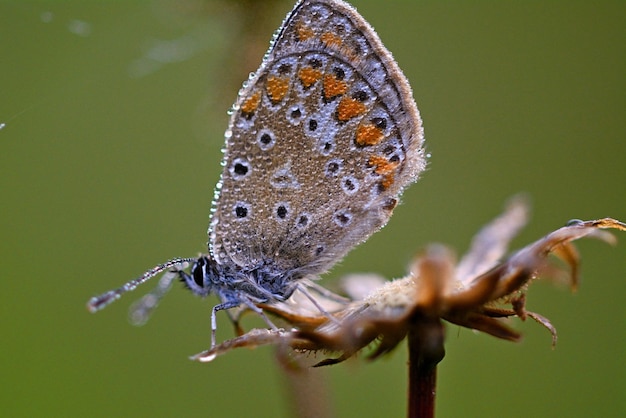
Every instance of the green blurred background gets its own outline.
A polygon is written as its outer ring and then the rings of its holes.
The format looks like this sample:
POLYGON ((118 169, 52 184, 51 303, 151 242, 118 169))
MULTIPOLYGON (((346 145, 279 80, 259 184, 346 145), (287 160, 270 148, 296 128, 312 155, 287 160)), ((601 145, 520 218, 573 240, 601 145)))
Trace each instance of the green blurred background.
MULTIPOLYGON (((0 186, 1 280, 0 416, 62 416, 200 416, 291 417, 285 380, 270 348, 235 351, 209 365, 193 363, 186 357, 209 347, 209 311, 214 299, 201 300, 177 286, 144 328, 131 327, 126 319, 128 305, 153 286, 147 285, 95 316, 86 312, 85 303, 90 296, 119 285, 157 263, 175 256, 194 256, 205 248, 210 203, 220 170, 220 150, 229 108, 242 81, 257 67, 272 35, 291 6, 291 2, 162 0, 138 2, 0 2, 0 124, 0 186)), ((445 242, 462 253, 479 227, 499 213, 507 197, 525 191, 533 201, 533 220, 514 244, 519 247, 575 218, 626 217, 626 1, 587 2, 465 2, 353 0, 356 7, 375 28, 410 80, 424 120, 431 162, 421 181, 408 190, 388 227, 353 252, 322 282, 330 287, 342 273, 374 271, 391 278, 401 276, 413 254, 429 242, 445 242)), ((583 256, 583 284, 575 295, 545 282, 532 286, 527 307, 550 317, 560 333, 557 349, 551 350, 549 332, 532 322, 514 324, 526 334, 523 343, 513 344, 449 325, 446 357, 439 368, 438 417, 552 417, 625 416, 626 234, 618 234, 621 242, 614 248, 593 240, 578 243, 583 256)), ((406 352, 404 345, 388 357, 371 364, 359 361, 322 370, 333 408, 340 417, 405 416, 406 352)), ((233 336, 224 314, 220 316, 219 339, 233 336)))

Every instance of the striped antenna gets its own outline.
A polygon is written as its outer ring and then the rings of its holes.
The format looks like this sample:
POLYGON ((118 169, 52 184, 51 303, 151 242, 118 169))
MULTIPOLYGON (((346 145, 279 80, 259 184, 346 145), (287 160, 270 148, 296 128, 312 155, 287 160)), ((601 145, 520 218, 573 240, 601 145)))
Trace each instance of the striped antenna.
POLYGON ((157 275, 171 268, 176 267, 176 270, 181 270, 187 267, 188 263, 195 262, 196 258, 176 258, 159 265, 147 271, 140 277, 130 281, 118 288, 104 293, 98 296, 92 297, 87 304, 87 308, 90 312, 94 313, 102 309, 120 298, 122 294, 133 290, 140 285, 157 275))

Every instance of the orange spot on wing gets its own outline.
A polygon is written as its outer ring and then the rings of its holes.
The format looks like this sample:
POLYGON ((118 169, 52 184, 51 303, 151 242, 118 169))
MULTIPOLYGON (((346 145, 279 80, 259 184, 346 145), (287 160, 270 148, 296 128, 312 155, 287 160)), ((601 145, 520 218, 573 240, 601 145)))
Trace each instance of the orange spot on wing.
POLYGON ((303 25, 305 24, 301 24, 297 26, 296 30, 298 38, 301 41, 305 41, 313 37, 314 36, 314 32, 310 27, 303 25))
POLYGON ((302 84, 306 88, 308 88, 320 79, 322 74, 320 70, 309 67, 302 67, 298 72, 298 76, 302 84))
POLYGON ((400 164, 397 162, 391 162, 385 157, 377 155, 371 155, 368 161, 368 165, 375 167, 375 174, 387 174, 392 172, 400 164))
POLYGON ((347 90, 347 86, 346 82, 337 79, 335 75, 329 74, 324 76, 323 85, 324 91, 324 95, 325 99, 330 99, 337 96, 344 94, 347 90))
POLYGON ((361 124, 357 129, 356 136, 355 140, 357 145, 364 146, 368 146, 375 145, 381 142, 384 138, 384 132, 373 124, 369 123, 361 124))
POLYGON ((270 76, 267 80, 266 88, 268 96, 273 103, 277 103, 282 100, 285 96, 288 90, 289 85, 289 81, 290 81, 288 77, 282 77, 270 76))
POLYGON ((338 120, 344 122, 362 114, 366 111, 366 106, 359 100, 347 97, 343 97, 337 107, 337 116, 338 120))
POLYGON ((258 91, 251 96, 242 104, 240 109, 244 113, 250 114, 254 113, 257 109, 260 103, 261 99, 261 93, 262 92, 258 91))
POLYGON ((386 158, 382 156, 376 155, 371 155, 367 164, 374 167, 374 172, 377 174, 383 175, 383 178, 381 182, 382 187, 386 189, 392 185, 395 181, 394 170, 398 167, 399 163, 397 162, 391 162, 386 158))
POLYGON ((382 187, 385 189, 389 188, 394 182, 395 180, 394 174, 392 173, 388 173, 390 174, 385 175, 381 183, 382 187))
POLYGON ((330 32, 326 32, 321 35, 320 39, 326 46, 335 48, 341 46, 342 42, 341 38, 338 36, 330 32))

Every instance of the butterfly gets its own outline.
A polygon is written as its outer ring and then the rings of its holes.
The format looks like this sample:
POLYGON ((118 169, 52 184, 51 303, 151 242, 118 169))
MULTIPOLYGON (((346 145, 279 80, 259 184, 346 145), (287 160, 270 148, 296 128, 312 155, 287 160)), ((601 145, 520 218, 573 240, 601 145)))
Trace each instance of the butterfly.
POLYGON ((387 223, 405 187, 415 181, 426 166, 422 123, 408 81, 374 30, 352 6, 340 0, 299 0, 275 34, 260 67, 243 86, 233 107, 226 132, 222 175, 216 187, 210 218, 208 253, 196 258, 176 258, 151 269, 138 278, 90 300, 87 307, 93 313, 155 276, 165 272, 155 291, 145 296, 133 310, 136 322, 143 322, 177 277, 193 292, 199 296, 217 295, 220 301, 211 312, 212 348, 215 344, 217 311, 241 307, 257 312, 271 328, 276 328, 258 305, 286 301, 298 290, 316 304, 310 290, 324 292, 313 281, 344 257, 349 251, 387 223))

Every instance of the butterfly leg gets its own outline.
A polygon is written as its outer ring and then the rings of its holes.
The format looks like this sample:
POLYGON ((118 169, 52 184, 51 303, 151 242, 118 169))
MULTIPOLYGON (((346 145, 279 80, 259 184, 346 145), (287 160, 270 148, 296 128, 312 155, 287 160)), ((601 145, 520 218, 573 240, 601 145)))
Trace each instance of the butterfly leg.
POLYGON ((221 310, 225 310, 237 307, 242 303, 238 300, 229 300, 227 301, 216 305, 212 308, 211 319, 211 349, 215 347, 216 343, 216 332, 217 328, 216 313, 221 310))
POLYGON ((226 310, 240 306, 243 303, 251 310, 258 314, 273 331, 278 330, 278 327, 267 317, 262 309, 257 306, 254 302, 244 295, 237 298, 232 297, 224 302, 214 306, 212 309, 211 318, 211 349, 216 346, 216 332, 217 326, 216 315, 219 310, 226 310))
POLYGON ((257 306, 256 305, 256 304, 249 299, 245 297, 242 297, 243 303, 249 308, 260 316, 272 330, 276 331, 278 328, 265 314, 263 310, 257 306))
POLYGON ((341 304, 347 304, 351 302, 350 299, 343 296, 337 294, 314 282, 310 280, 311 281, 306 281, 304 286, 309 289, 328 299, 341 304))
POLYGON ((317 301, 305 287, 300 284, 295 288, 305 295, 318 310, 327 318, 332 322, 340 326, 339 320, 329 313, 325 308, 320 305, 317 301))

